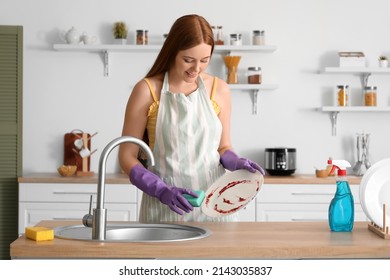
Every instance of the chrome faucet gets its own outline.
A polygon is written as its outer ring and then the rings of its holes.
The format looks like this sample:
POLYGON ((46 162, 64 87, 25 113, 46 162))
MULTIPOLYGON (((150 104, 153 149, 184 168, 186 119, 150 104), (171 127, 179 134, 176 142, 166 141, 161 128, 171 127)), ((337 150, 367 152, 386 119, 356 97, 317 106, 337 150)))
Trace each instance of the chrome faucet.
POLYGON ((132 143, 136 144, 146 152, 148 158, 148 162, 151 167, 155 165, 154 158, 151 150, 147 144, 140 139, 128 136, 123 136, 115 139, 110 142, 104 149, 101 154, 99 161, 98 174, 97 197, 97 204, 95 209, 93 209, 93 216, 91 213, 91 207, 92 201, 90 204, 90 209, 89 213, 84 216, 82 221, 85 226, 90 227, 92 226, 92 240, 100 240, 102 241, 106 239, 107 209, 104 209, 105 184, 106 168, 106 162, 109 155, 112 150, 117 146, 123 143, 132 143))

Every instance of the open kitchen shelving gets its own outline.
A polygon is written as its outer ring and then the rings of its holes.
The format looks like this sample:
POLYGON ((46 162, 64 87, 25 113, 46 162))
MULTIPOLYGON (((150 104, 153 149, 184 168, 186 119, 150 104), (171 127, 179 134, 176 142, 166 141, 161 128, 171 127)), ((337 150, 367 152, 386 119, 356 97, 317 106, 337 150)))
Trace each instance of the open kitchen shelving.
MULTIPOLYGON (((369 77, 373 74, 390 74, 390 68, 368 67, 327 67, 321 72, 327 74, 355 74, 360 75, 361 79, 362 89, 362 93, 365 86, 367 86, 369 77)), ((377 106, 373 107, 367 106, 348 106, 344 107, 340 106, 325 106, 318 109, 321 111, 330 113, 332 124, 332 135, 335 136, 336 134, 337 117, 340 112, 390 112, 390 107, 381 107, 377 106)))
POLYGON ((368 67, 326 67, 323 72, 325 73, 334 74, 357 74, 361 76, 362 89, 363 87, 363 90, 366 85, 367 87, 369 77, 373 74, 390 74, 390 68, 368 67))
MULTIPOLYGON (((110 53, 118 53, 157 52, 161 49, 161 45, 126 45, 104 44, 97 45, 71 44, 54 44, 53 48, 58 51, 76 52, 100 53, 103 55, 104 69, 104 76, 109 76, 110 53)), ((276 51, 276 46, 270 45, 244 45, 240 46, 224 45, 216 45, 214 49, 214 53, 218 53, 226 55, 229 55, 233 52, 257 52, 270 53, 276 51)), ((231 84, 230 87, 233 90, 244 90, 253 92, 253 114, 257 114, 257 97, 260 90, 275 90, 278 86, 275 84, 231 84)))

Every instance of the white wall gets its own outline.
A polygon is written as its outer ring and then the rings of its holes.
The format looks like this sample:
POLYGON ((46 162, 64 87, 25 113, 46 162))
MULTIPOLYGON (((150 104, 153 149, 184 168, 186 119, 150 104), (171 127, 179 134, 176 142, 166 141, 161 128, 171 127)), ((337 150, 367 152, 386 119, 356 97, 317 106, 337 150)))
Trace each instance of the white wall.
MULTIPOLYGON (((390 37, 386 30, 390 25, 389 2, 385 0, 372 0, 363 4, 353 0, 334 1, 290 0, 242 0, 238 1, 226 0, 147 0, 139 1, 119 0, 69 0, 65 1, 53 0, 0 0, 0 25, 22 25, 24 29, 24 86, 23 121, 24 125, 23 166, 24 173, 37 172, 54 172, 63 160, 63 134, 77 128, 90 133, 99 132, 92 140, 92 148, 97 148, 99 152, 92 156, 92 170, 96 172, 99 154, 108 142, 121 134, 124 109, 132 87, 146 72, 155 58, 150 54, 113 54, 111 58, 110 77, 104 77, 102 57, 97 54, 60 52, 53 50, 53 43, 60 43, 58 33, 73 26, 79 30, 98 36, 101 43, 112 43, 111 27, 113 22, 123 20, 127 22, 132 36, 136 29, 148 29, 150 40, 156 44, 167 31, 175 19, 184 14, 197 13, 202 15, 215 25, 222 25, 225 36, 236 31, 243 34, 245 43, 249 43, 251 31, 255 29, 266 29, 267 43, 279 47, 275 53, 258 55, 244 54, 240 66, 244 69, 248 66, 262 66, 264 83, 277 83, 280 87, 275 91, 262 92, 259 96, 259 115, 252 115, 252 95, 247 92, 233 92, 232 142, 238 152, 263 164, 264 151, 266 147, 284 146, 297 148, 298 173, 313 173, 313 166, 324 167, 329 156, 355 161, 355 134, 363 131, 371 134, 371 161, 375 162, 390 155, 389 141, 390 113, 343 113, 338 116, 337 136, 332 136, 329 115, 314 110, 325 105, 332 105, 335 86, 339 84, 349 84, 356 101, 360 92, 360 80, 358 76, 319 74, 319 70, 326 66, 338 66, 337 50, 356 50, 365 52, 370 65, 376 66, 378 55, 390 55, 390 37)), ((379 105, 390 106, 390 76, 378 75, 370 78, 370 84, 379 86, 379 105)), ((110 156, 107 172, 119 171, 116 157, 110 156)), ((217 53, 213 59, 216 63, 222 60, 217 53)))

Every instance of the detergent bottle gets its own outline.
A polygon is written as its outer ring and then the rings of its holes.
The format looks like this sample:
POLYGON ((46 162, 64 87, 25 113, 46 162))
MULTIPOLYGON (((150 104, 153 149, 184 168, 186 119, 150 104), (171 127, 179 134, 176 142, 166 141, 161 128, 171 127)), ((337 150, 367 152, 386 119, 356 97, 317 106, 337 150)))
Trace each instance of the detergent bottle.
POLYGON ((348 232, 352 231, 354 223, 354 201, 347 178, 346 173, 346 168, 351 166, 349 162, 345 160, 335 160, 329 159, 328 164, 332 165, 332 171, 337 170, 336 185, 337 187, 335 195, 331 202, 329 206, 328 214, 328 218, 329 224, 331 231, 340 232, 348 232))

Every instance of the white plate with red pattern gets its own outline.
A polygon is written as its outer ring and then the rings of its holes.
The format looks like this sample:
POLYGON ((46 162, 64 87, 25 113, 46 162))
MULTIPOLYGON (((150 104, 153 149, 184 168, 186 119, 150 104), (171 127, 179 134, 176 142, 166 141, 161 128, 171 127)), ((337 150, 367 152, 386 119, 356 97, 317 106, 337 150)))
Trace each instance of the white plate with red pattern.
POLYGON ((204 201, 201 208, 204 214, 210 217, 218 217, 230 215, 242 209, 257 196, 264 182, 264 178, 262 174, 257 171, 253 173, 246 170, 236 170, 238 171, 229 172, 220 177, 206 192, 204 201))

